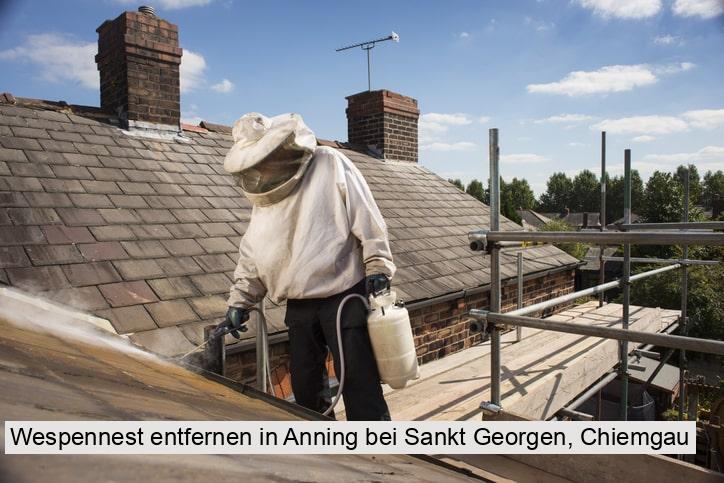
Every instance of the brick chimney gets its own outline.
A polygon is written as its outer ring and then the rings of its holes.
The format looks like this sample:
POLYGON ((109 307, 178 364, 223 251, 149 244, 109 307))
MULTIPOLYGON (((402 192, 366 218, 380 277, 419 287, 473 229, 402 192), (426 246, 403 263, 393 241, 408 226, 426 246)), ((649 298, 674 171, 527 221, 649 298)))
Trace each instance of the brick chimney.
POLYGON ((182 54, 178 39, 178 27, 157 17, 151 7, 140 7, 138 12, 125 12, 114 20, 107 20, 98 27, 98 53, 95 58, 100 73, 101 93, 101 109, 117 115, 125 128, 158 129, 178 132, 180 124, 180 79, 179 70, 182 54))
POLYGON ((379 152, 384 159, 414 162, 418 162, 418 124, 419 112, 417 100, 386 90, 377 90, 358 93, 347 97, 348 105, 346 110, 348 121, 348 141, 353 144, 359 144, 371 147, 379 152))

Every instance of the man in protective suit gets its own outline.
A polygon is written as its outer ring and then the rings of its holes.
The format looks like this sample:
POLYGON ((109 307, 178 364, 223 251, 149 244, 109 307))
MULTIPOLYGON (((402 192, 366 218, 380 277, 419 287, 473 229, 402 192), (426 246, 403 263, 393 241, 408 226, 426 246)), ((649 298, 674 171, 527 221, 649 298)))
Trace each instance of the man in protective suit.
MULTIPOLYGON (((234 144, 225 158, 224 168, 235 176, 240 186, 253 205, 250 224, 240 244, 238 265, 234 273, 235 281, 231 288, 226 319, 219 328, 238 332, 249 318, 249 309, 268 295, 275 304, 287 300, 285 323, 289 329, 292 389, 297 403, 315 411, 324 412, 331 402, 327 381, 326 361, 328 349, 332 351, 336 373, 340 371, 336 327, 336 314, 341 301, 348 293, 375 294, 389 288, 389 280, 395 272, 385 223, 362 175, 349 159, 333 148, 317 146, 315 135, 297 114, 285 114, 270 118, 257 113, 250 113, 241 117, 233 126, 234 144)), ((354 298, 345 303, 342 315, 342 336, 346 373, 343 395, 348 420, 390 420, 389 412, 383 395, 366 325, 367 311, 361 300, 354 298)))

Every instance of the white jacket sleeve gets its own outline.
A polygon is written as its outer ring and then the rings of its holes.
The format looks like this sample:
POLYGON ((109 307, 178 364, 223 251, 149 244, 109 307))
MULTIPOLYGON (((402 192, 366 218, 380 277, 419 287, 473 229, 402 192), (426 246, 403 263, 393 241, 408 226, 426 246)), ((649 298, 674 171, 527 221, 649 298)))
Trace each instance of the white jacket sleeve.
POLYGON ((259 278, 253 256, 251 247, 244 235, 241 241, 239 249, 239 259, 234 274, 234 282, 230 290, 230 295, 227 303, 230 306, 246 308, 250 308, 261 300, 266 295, 267 289, 259 278))
POLYGON ((386 224, 366 182, 359 170, 345 157, 339 153, 338 159, 337 183, 342 193, 345 202, 348 219, 351 231, 361 243, 366 275, 381 273, 392 278, 396 270, 393 260, 389 242, 386 224))

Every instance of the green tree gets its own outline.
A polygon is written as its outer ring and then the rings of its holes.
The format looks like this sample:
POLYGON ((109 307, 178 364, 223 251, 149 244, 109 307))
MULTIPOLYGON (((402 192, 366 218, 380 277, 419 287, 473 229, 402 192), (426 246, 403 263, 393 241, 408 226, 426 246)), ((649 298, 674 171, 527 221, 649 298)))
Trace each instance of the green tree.
POLYGON ((664 173, 656 170, 649 179, 644 192, 643 201, 640 215, 645 222, 676 222, 681 221, 682 215, 682 202, 683 194, 681 185, 676 178, 669 173, 664 173))
POLYGON ((546 192, 541 195, 540 200, 540 210, 544 212, 562 212, 571 205, 573 186, 572 180, 562 172, 557 172, 550 176, 547 182, 547 187, 546 192))
MULTIPOLYGON (((682 186, 676 174, 655 171, 649 179, 646 185, 640 214, 643 222, 678 222, 682 220, 682 214, 684 199, 682 186)), ((655 256, 664 258, 673 256, 675 249, 670 246, 647 246, 641 245, 634 247, 634 255, 639 256, 655 256)), ((689 209, 689 221, 695 221, 702 219, 701 211, 691 203, 689 209)))
POLYGON ((464 185, 463 185, 462 181, 458 178, 454 179, 448 179, 447 181, 455 186, 462 191, 465 191, 464 185))
MULTIPOLYGON (((557 243, 553 245, 574 257, 582 261, 588 249, 588 245, 578 242, 574 242, 572 243, 557 243)), ((555 219, 538 228, 539 231, 575 231, 575 228, 568 224, 564 221, 559 219, 555 219)))
POLYGON ((485 190, 482 183, 478 179, 473 179, 468 185, 464 192, 470 195, 482 202, 486 202, 485 190))
POLYGON ((600 202, 600 186, 599 181, 594 173, 586 169, 575 176, 572 182, 572 198, 568 207, 575 212, 591 212, 599 210, 600 202))
POLYGON ((507 187, 511 194, 510 196, 513 210, 521 209, 526 210, 535 208, 536 201, 534 194, 527 180, 523 179, 513 178, 511 182, 507 186, 507 187))
MULTIPOLYGON (((688 335, 707 339, 724 340, 724 299, 721 295, 724 291, 724 247, 690 247, 690 257, 696 259, 708 259, 719 260, 720 264, 709 266, 691 266, 689 270, 688 315, 690 319, 688 335)), ((631 304, 679 310, 681 302, 681 272, 677 270, 644 279, 633 286, 631 292, 631 304)), ((641 266, 635 271, 646 271, 659 266, 641 266)), ((681 253, 677 246, 674 256, 680 256, 681 253)), ((691 354, 696 358, 696 352, 691 354)))
MULTIPOLYGON (((702 190, 700 177, 696 165, 690 164, 688 165, 689 179, 690 205, 698 204, 700 201, 702 190)), ((681 165, 677 168, 675 176, 682 188, 682 193, 687 169, 687 166, 681 165)))
MULTIPOLYGON (((501 176, 499 183, 500 183, 500 204, 501 214, 507 218, 517 223, 521 223, 521 219, 516 210, 520 208, 525 209, 530 209, 534 207, 535 203, 535 197, 527 181, 523 179, 513 178, 512 183, 506 183, 501 176)), ((480 181, 473 179, 464 191, 485 204, 489 204, 489 189, 483 186, 480 181)))
MULTIPOLYGON (((623 176, 617 176, 610 179, 607 185, 606 214, 606 223, 609 224, 615 222, 623 217, 624 200, 624 180, 623 176)), ((640 214, 643 201, 644 185, 638 170, 631 170, 632 213, 640 214)))
POLYGON ((724 197, 724 173, 721 169, 715 172, 709 171, 704 175, 702 190, 702 203, 706 208, 710 209, 713 207, 715 199, 724 197))

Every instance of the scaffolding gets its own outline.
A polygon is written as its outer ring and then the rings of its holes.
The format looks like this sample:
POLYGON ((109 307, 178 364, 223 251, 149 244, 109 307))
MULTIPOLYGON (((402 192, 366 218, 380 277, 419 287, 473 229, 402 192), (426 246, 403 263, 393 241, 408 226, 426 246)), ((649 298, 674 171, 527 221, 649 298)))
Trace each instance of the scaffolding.
POLYGON ((489 129, 490 193, 490 230, 479 230, 468 233, 471 250, 485 252, 490 258, 490 310, 472 309, 469 314, 473 321, 470 329, 489 330, 491 347, 491 375, 490 400, 480 403, 484 413, 497 413, 502 410, 501 395, 501 332, 504 326, 515 326, 517 330, 517 341, 521 341, 520 330, 524 327, 619 340, 619 358, 618 371, 607 375, 563 411, 569 416, 584 416, 574 410, 586 399, 617 377, 622 381, 620 420, 626 420, 628 415, 628 380, 630 355, 645 353, 653 346, 666 347, 672 350, 661 359, 655 374, 677 348, 680 356, 679 420, 683 419, 685 402, 684 379, 686 368, 686 350, 724 356, 724 341, 687 337, 688 269, 689 265, 710 265, 718 262, 707 260, 689 260, 688 245, 724 245, 724 233, 711 231, 724 228, 724 222, 689 222, 689 172, 685 172, 682 223, 631 223, 631 150, 624 150, 624 205, 623 222, 608 230, 605 223, 606 189, 606 133, 602 132, 600 231, 559 232, 500 231, 500 187, 498 128, 489 129), (500 249, 507 247, 520 247, 530 243, 560 243, 565 242, 585 242, 600 246, 600 268, 598 285, 522 308, 522 254, 518 254, 517 262, 518 282, 518 309, 505 313, 501 313, 501 288, 500 249), (674 270, 681 271, 681 315, 679 321, 679 334, 642 332, 629 329, 630 287, 633 282, 674 270), (623 303, 621 327, 600 327, 535 318, 529 315, 586 296, 599 295, 599 307, 604 303, 603 292, 616 288, 621 288, 623 303), (682 259, 651 259, 631 257, 631 245, 682 245, 682 259), (604 262, 612 260, 623 261, 623 274, 620 279, 605 283, 604 262), (631 276, 631 264, 640 262, 665 265, 631 276), (604 257, 602 249, 606 246, 623 244, 623 257, 604 257), (630 352, 628 346, 629 342, 649 345, 630 352))

